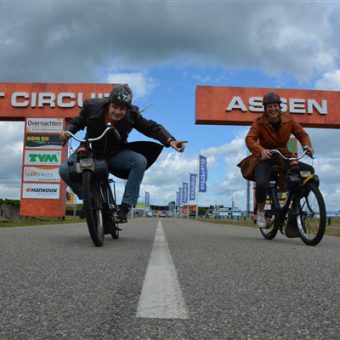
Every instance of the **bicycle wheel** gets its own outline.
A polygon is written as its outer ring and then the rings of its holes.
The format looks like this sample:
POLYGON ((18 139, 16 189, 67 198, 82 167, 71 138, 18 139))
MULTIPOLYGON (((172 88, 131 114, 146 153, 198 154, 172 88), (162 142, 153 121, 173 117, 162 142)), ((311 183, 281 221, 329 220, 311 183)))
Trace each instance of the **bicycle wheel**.
POLYGON ((301 238, 305 244, 310 245, 317 245, 322 239, 325 232, 326 224, 326 210, 325 205, 322 194, 316 184, 312 183, 307 183, 305 189, 306 194, 297 202, 297 224, 299 233, 301 238))
POLYGON ((278 231, 278 226, 276 222, 276 218, 275 211, 272 201, 270 201, 270 204, 266 204, 264 212, 265 217, 266 221, 266 228, 260 228, 261 233, 265 239, 270 240, 274 239, 278 231))
POLYGON ((84 199, 84 203, 85 211, 89 233, 91 238, 93 242, 96 246, 102 246, 104 241, 104 231, 102 211, 102 197, 100 191, 100 183, 96 179, 92 172, 88 170, 83 172, 82 185, 84 199))

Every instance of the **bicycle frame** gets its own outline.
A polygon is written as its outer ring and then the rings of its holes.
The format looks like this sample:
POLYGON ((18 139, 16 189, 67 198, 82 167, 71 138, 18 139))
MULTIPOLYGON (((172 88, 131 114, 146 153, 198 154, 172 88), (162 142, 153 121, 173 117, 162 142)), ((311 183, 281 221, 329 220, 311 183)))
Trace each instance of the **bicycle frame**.
POLYGON ((269 190, 268 194, 274 208, 276 219, 275 217, 275 222, 279 227, 283 225, 285 221, 284 220, 288 212, 290 204, 291 204, 292 200, 292 194, 291 192, 287 192, 287 197, 286 197, 284 205, 281 207, 278 196, 278 191, 276 187, 270 187, 269 190))

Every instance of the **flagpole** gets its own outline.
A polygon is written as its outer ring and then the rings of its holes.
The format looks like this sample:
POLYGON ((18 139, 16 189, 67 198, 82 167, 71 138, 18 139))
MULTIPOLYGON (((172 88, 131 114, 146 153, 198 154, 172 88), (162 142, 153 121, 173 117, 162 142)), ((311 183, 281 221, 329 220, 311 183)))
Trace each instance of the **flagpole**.
POLYGON ((175 201, 174 214, 176 218, 177 216, 176 217, 177 214, 177 192, 175 192, 175 201))
POLYGON ((197 177, 196 183, 197 181, 196 187, 197 185, 196 202, 196 221, 198 218, 198 203, 199 187, 199 150, 198 152, 198 156, 197 160, 198 160, 197 170, 198 168, 197 177))

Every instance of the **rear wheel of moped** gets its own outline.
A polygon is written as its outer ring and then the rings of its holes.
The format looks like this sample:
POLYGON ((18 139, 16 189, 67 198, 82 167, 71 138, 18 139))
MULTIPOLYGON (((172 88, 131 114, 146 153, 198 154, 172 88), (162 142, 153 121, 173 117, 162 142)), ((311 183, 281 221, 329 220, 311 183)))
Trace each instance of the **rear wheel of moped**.
POLYGON ((100 191, 100 184, 98 180, 93 175, 92 171, 86 170, 83 172, 82 185, 85 211, 89 233, 92 240, 95 245, 99 247, 103 245, 104 239, 104 230, 102 210, 102 199, 100 191))
POLYGON ((296 208, 298 213, 297 216, 297 224, 299 233, 301 238, 305 244, 313 246, 318 244, 322 239, 324 235, 326 226, 326 210, 324 200, 322 195, 319 189, 315 183, 307 183, 304 189, 305 194, 300 200, 296 202, 297 207, 296 208))

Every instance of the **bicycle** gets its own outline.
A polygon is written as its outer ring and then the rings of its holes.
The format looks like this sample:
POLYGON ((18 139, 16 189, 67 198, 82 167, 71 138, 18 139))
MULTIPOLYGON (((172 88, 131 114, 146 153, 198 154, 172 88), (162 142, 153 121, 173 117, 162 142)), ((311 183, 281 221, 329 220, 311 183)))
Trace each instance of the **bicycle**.
POLYGON ((260 229, 261 233, 265 239, 271 240, 275 238, 278 230, 284 235, 289 238, 300 237, 305 244, 313 246, 317 245, 322 239, 324 235, 327 221, 325 203, 322 195, 318 187, 319 181, 317 175, 313 174, 309 171, 299 171, 298 166, 298 161, 306 155, 307 151, 306 148, 300 157, 285 157, 278 149, 270 150, 272 154, 277 154, 284 160, 288 161, 288 166, 286 176, 287 191, 285 200, 282 206, 280 206, 278 182, 280 172, 279 167, 273 166, 270 184, 269 182, 268 195, 264 211, 266 222, 266 227, 260 229))
POLYGON ((91 147, 91 143, 102 139, 108 131, 113 130, 118 140, 121 139, 118 131, 109 123, 103 133, 99 136, 95 138, 90 138, 80 139, 70 132, 65 130, 66 134, 83 144, 77 149, 77 160, 75 163, 71 160, 68 164, 71 178, 78 181, 82 181, 83 200, 88 229, 91 239, 96 246, 102 246, 104 242, 104 234, 111 234, 113 239, 118 239, 121 230, 118 226, 116 197, 115 184, 114 180, 109 179, 109 169, 106 161, 94 157, 93 151, 91 147), (111 188, 111 183, 113 186, 113 192, 111 188))

